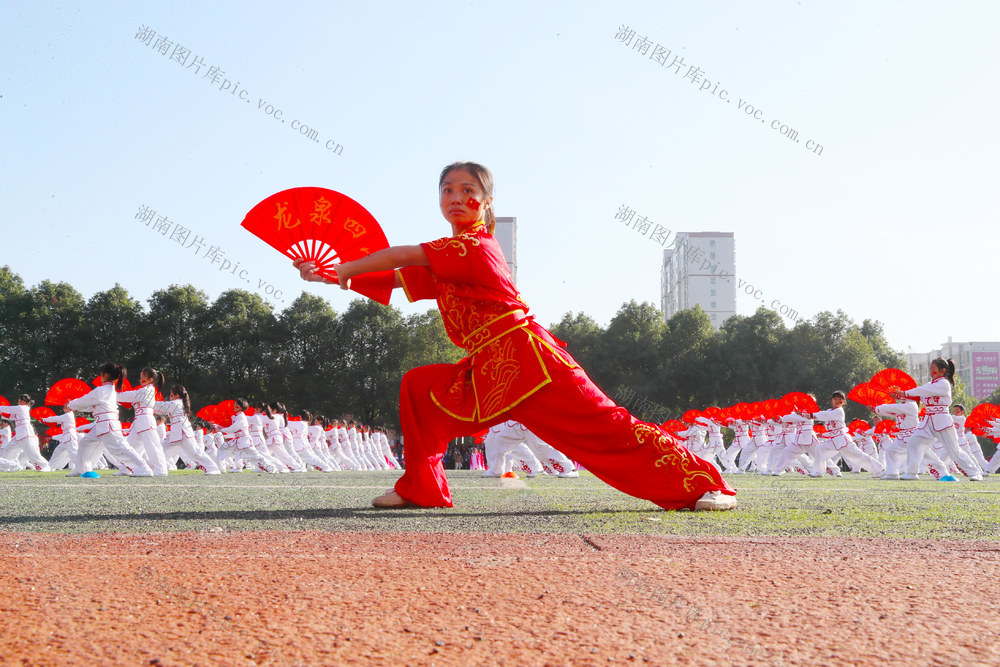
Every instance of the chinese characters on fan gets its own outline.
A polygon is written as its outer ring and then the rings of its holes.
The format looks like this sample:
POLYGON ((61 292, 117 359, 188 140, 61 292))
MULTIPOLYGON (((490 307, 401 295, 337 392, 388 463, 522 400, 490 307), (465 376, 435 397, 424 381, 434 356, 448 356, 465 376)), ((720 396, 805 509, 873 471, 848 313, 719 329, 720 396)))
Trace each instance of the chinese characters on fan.
MULTIPOLYGON (((226 272, 248 284, 253 284, 246 269, 240 269, 240 261, 234 263, 225 257, 225 252, 218 246, 207 243, 205 239, 180 224, 169 220, 168 216, 159 214, 154 210, 145 205, 141 205, 135 216, 136 220, 143 223, 153 231, 180 245, 184 249, 193 249, 195 256, 204 251, 200 256, 213 265, 219 265, 217 270, 226 272)), ((283 303, 282 291, 263 279, 258 279, 257 289, 263 291, 265 295, 283 303)))
MULTIPOLYGON (((649 577, 642 576, 627 567, 620 570, 616 575, 617 579, 624 581, 622 585, 634 588, 636 592, 643 594, 646 599, 661 604, 668 610, 674 610, 677 616, 687 624, 703 619, 702 612, 708 613, 711 618, 702 620, 699 629, 704 633, 717 636, 727 644, 721 648, 717 642, 716 647, 726 651, 734 646, 742 648, 748 659, 768 660, 768 650, 762 646, 745 641, 740 635, 746 633, 739 633, 731 636, 729 631, 720 621, 712 610, 704 610, 696 604, 689 601, 683 593, 674 593, 651 581, 649 577)), ((781 665, 776 656, 771 658, 770 665, 781 665)))
MULTIPOLYGON (((705 72, 696 66, 686 64, 683 57, 674 53, 669 49, 642 36, 637 36, 635 30, 626 25, 621 25, 613 37, 643 57, 648 54, 648 59, 669 71, 673 70, 673 77, 682 76, 681 81, 688 80, 690 85, 698 85, 697 92, 706 92, 710 95, 729 104, 733 101, 727 89, 721 88, 718 80, 713 82, 705 77, 705 72)), ((742 98, 737 98, 737 109, 749 117, 759 121, 763 124, 767 122, 761 110, 742 98)), ((779 120, 771 120, 770 129, 797 143, 801 143, 796 130, 779 120)), ((805 148, 820 157, 825 147, 810 139, 805 142, 805 148)))
MULTIPOLYGON (((186 70, 193 68, 196 76, 200 74, 202 79, 207 79, 213 86, 218 85, 219 92, 227 92, 235 98, 251 103, 250 93, 244 88, 240 89, 240 82, 234 82, 227 78, 225 72, 217 65, 207 65, 203 57, 195 55, 187 48, 162 35, 158 36, 156 31, 143 24, 135 35, 135 39, 148 46, 153 50, 186 70), (203 68, 207 69, 204 75, 199 71, 203 68)), ((292 130, 316 143, 321 143, 318 131, 297 119, 291 121, 289 126, 292 130)), ((258 96, 256 108, 284 125, 283 111, 258 96)), ((331 139, 322 144, 325 149, 341 157, 343 146, 331 139)))
POLYGON ((625 225, 639 232, 642 236, 646 237, 647 232, 656 225, 649 237, 649 239, 666 247, 667 241, 673 232, 666 228, 649 220, 647 216, 637 216, 636 212, 627 206, 623 204, 615 215, 614 219, 624 222, 625 225))
MULTIPOLYGON (((228 630, 234 637, 238 636, 256 642, 256 646, 252 650, 251 658, 268 658, 272 661, 278 660, 281 654, 281 648, 271 651, 261 640, 246 633, 244 629, 236 627, 229 615, 224 613, 217 607, 211 605, 190 590, 174 582, 165 576, 158 576, 154 570, 146 565, 133 572, 133 577, 141 583, 145 583, 149 588, 157 590, 166 597, 174 597, 178 603, 188 602, 185 606, 204 613, 207 621, 224 631, 228 630), (200 609, 194 605, 204 605, 200 609)), ((289 663, 289 667, 305 667, 305 663, 297 660, 289 663)))

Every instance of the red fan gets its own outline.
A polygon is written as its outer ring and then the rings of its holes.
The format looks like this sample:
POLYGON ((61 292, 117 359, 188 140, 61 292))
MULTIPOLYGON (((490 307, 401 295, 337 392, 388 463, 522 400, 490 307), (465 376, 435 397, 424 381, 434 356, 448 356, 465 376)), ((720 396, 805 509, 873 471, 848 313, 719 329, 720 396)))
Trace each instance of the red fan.
POLYGON ((0 406, 10 406, 9 400, 2 396, 0 396, 0 406))
POLYGON ((813 427, 814 431, 818 434, 826 433, 827 431, 825 425, 821 424, 815 424, 813 427))
POLYGON ((301 421, 301 417, 295 416, 293 417, 288 417, 288 422, 299 421, 301 421))
POLYGON ((813 397, 803 392, 792 392, 785 395, 782 400, 788 402, 792 405, 794 410, 812 413, 820 411, 818 404, 813 397))
POLYGON ((747 403, 740 402, 730 407, 730 415, 734 418, 740 420, 745 420, 749 418, 748 410, 749 406, 747 403))
POLYGON ((77 417, 75 421, 75 426, 78 427, 92 423, 87 419, 81 417, 77 417))
POLYGON ((213 422, 225 427, 231 426, 235 410, 235 400, 230 399, 221 402, 217 405, 215 415, 217 419, 213 422))
POLYGON ((877 423, 875 427, 875 433, 882 434, 891 434, 898 433, 899 429, 897 423, 891 419, 886 419, 877 423))
POLYGON ((57 426, 50 426, 46 431, 46 435, 51 436, 61 435, 62 431, 61 427, 57 426))
POLYGON ((661 428, 669 433, 674 434, 687 429, 687 424, 680 420, 676 419, 670 419, 662 424, 661 428))
POLYGON ((255 408, 251 407, 248 407, 244 412, 245 415, 249 417, 250 416, 254 416, 255 414, 255 408))
MULTIPOLYGON (((257 204, 245 217, 242 226, 289 258, 307 260, 316 264, 319 275, 335 279, 334 264, 358 259, 390 246, 376 219, 360 204, 344 194, 329 189, 314 187, 299 187, 276 193, 257 204)), ((387 305, 391 292, 391 282, 386 285, 377 285, 378 280, 362 280, 360 276, 351 281, 351 290, 387 305)))
POLYGON ((684 413, 681 417, 682 421, 688 424, 695 424, 696 419, 703 416, 699 410, 695 409, 690 409, 684 413))
POLYGON ((851 422, 848 426, 849 433, 854 434, 860 431, 868 431, 871 427, 869 423, 863 420, 856 419, 851 422))
POLYGON ((707 418, 720 423, 726 419, 726 416, 723 410, 716 406, 711 406, 703 411, 704 416, 707 418))
POLYGON ((217 407, 214 405, 207 405, 196 412, 196 417, 210 423, 215 423, 217 420, 216 413, 217 407))
POLYGON ((866 406, 870 409, 874 409, 878 405, 892 403, 893 401, 887 393, 874 387, 868 383, 861 383, 850 390, 847 396, 847 398, 866 406))
POLYGON ((877 372, 868 383, 873 387, 886 393, 890 393, 894 391, 905 391, 916 387, 917 383, 910 375, 900 369, 890 368, 877 372))
POLYGON ((45 404, 61 406, 64 405, 69 401, 83 396, 87 394, 91 391, 91 387, 86 383, 80 380, 73 378, 66 378, 55 383, 50 389, 46 395, 44 400, 45 404))
POLYGON ((769 399, 764 402, 764 413, 767 418, 772 420, 780 418, 782 415, 782 406, 780 400, 776 399, 769 399))
POLYGON ((55 416, 55 411, 48 407, 40 406, 30 410, 30 416, 36 420, 41 421, 42 418, 45 418, 55 416))
POLYGON ((470 435, 474 440, 474 444, 483 444, 486 436, 489 432, 489 428, 481 431, 474 433, 470 435))
POLYGON ((132 422, 122 422, 121 424, 122 430, 131 428, 132 424, 132 422))
MULTIPOLYGON (((127 378, 123 378, 122 391, 129 391, 133 389, 133 387, 130 383, 127 378)), ((98 387, 102 386, 103 382, 102 381, 101 376, 97 376, 92 382, 93 386, 98 387)))

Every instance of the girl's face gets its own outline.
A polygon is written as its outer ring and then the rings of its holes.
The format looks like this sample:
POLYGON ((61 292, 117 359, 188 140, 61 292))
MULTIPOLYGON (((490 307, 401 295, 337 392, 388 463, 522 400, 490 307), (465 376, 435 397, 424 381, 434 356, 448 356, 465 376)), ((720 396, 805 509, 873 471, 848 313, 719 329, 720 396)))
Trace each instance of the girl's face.
POLYGON ((467 227, 484 218, 486 208, 491 202, 493 198, 485 198, 483 192, 476 179, 468 170, 453 170, 446 175, 440 190, 440 206, 443 216, 453 225, 460 228, 467 227))
POLYGON ((170 397, 171 400, 176 400, 180 398, 180 396, 175 392, 171 392, 170 397))
POLYGON ((931 378, 935 379, 945 376, 945 371, 936 364, 931 364, 929 369, 931 378))
POLYGON ((153 378, 151 377, 146 376, 145 374, 141 374, 140 377, 140 386, 144 386, 153 382, 153 378))

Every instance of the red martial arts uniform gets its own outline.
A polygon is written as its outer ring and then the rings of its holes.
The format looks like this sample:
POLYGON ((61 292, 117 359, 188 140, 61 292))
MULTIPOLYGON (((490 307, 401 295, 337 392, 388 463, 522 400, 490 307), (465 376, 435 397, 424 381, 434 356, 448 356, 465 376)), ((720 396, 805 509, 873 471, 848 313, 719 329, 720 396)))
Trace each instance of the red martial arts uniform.
POLYGON ((397 270, 408 300, 436 299, 449 338, 469 354, 456 364, 437 364, 412 369, 402 377, 400 407, 406 468, 394 488, 402 498, 424 507, 452 507, 452 500, 441 459, 449 441, 509 419, 516 420, 615 488, 668 509, 693 508, 697 500, 709 490, 736 495, 711 463, 693 455, 656 426, 636 419, 599 390, 557 339, 527 315, 528 308, 515 288, 498 242, 480 222, 458 235, 422 244, 430 266, 410 266, 397 270))

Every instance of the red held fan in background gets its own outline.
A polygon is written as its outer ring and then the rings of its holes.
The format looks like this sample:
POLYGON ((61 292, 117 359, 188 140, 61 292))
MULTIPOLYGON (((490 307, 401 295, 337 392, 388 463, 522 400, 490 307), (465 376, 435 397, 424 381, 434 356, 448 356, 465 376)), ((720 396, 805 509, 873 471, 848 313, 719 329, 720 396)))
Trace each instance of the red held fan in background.
POLYGON ((51 408, 43 406, 39 406, 34 408, 30 410, 30 416, 36 420, 41 422, 41 419, 55 416, 55 412, 51 408))
POLYGON ((56 382, 48 391, 45 397, 44 402, 49 405, 63 406, 69 401, 86 395, 91 391, 91 387, 86 383, 78 379, 72 378, 67 378, 56 382))
POLYGON ((0 406, 10 406, 9 400, 2 396, 0 396, 0 406))
POLYGON ((916 381, 908 374, 900 369, 890 368, 877 372, 869 382, 872 387, 889 394, 894 391, 904 391, 915 388, 917 385, 916 381))
POLYGON ((801 411, 811 413, 819 412, 820 408, 813 397, 803 392, 791 392, 782 397, 782 401, 789 405, 796 411, 801 411))
POLYGON ((849 390, 847 397, 848 399, 859 403, 873 410, 876 406, 893 402, 892 398, 886 393, 874 387, 868 383, 862 383, 849 390))
MULTIPOLYGON (((390 246, 376 219, 360 204, 344 194, 329 189, 314 187, 298 187, 279 192, 263 200, 247 213, 242 226, 289 258, 306 260, 316 265, 320 276, 335 280, 334 264, 355 260, 390 246)), ((350 289, 383 304, 387 304, 392 290, 392 281, 378 280, 393 272, 381 272, 352 279, 350 289)))

